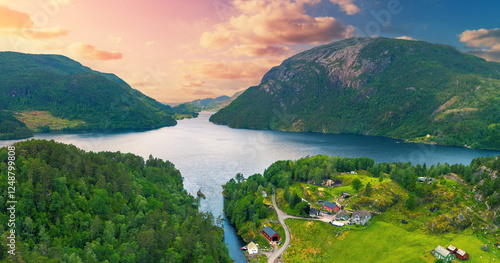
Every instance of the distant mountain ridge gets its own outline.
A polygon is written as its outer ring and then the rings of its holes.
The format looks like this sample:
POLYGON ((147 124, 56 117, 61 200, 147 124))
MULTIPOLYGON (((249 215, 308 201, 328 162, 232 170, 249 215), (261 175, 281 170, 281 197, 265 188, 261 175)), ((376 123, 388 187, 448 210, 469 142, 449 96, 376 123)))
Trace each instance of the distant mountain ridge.
POLYGON ((449 46, 424 42, 382 38, 353 38, 310 49, 285 60, 282 64, 267 72, 258 86, 251 87, 229 105, 212 116, 210 121, 236 128, 267 129, 306 132, 347 133, 394 137, 411 141, 489 149, 500 149, 500 63, 488 62, 483 59, 463 53, 449 46))
POLYGON ((193 104, 193 105, 201 110, 212 111, 216 111, 228 105, 235 99, 245 91, 239 91, 234 94, 230 97, 225 95, 215 98, 198 99, 191 102, 188 102, 188 104, 193 104))
POLYGON ((170 106, 164 105, 132 88, 124 81, 115 75, 95 71, 69 58, 59 55, 36 55, 11 52, 0 52, 0 108, 8 113, 30 111, 46 111, 58 118, 81 121, 81 125, 67 129, 149 129, 176 125, 175 112, 170 106))

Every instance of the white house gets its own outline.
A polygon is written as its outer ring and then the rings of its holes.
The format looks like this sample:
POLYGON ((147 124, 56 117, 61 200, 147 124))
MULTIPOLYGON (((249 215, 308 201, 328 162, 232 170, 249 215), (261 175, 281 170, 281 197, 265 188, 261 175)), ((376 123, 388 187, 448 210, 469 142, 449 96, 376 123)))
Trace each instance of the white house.
POLYGON ((253 255, 258 253, 258 249, 257 245, 253 242, 250 242, 248 245, 248 251, 249 255, 253 255))
POLYGON ((369 211, 365 210, 359 210, 361 211, 356 211, 352 213, 351 220, 354 223, 364 225, 370 218, 371 220, 371 214, 369 211))

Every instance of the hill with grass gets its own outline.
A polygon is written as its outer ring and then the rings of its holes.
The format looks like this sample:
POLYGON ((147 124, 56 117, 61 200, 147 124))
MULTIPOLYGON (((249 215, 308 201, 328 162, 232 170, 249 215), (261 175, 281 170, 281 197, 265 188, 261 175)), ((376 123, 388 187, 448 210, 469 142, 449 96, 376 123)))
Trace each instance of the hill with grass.
MULTIPOLYGON (((149 129, 176 125, 175 117, 176 111, 170 107, 162 104, 134 89, 115 75, 97 72, 75 61, 61 55, 36 55, 11 52, 0 52, 0 110, 11 117, 1 116, 2 119, 25 115, 24 122, 29 126, 40 125, 31 129, 37 131, 52 129, 98 129, 102 130, 125 129, 149 129), (34 112, 41 112, 51 120, 44 123, 37 123, 37 118, 30 118, 34 112), (58 125, 66 120, 73 122, 69 125, 58 125)), ((29 132, 2 132, 2 136, 29 137, 29 132)))
POLYGON ((263 76, 260 85, 251 87, 229 105, 212 116, 210 120, 217 124, 223 124, 235 128, 267 129, 302 132, 346 133, 393 137, 410 141, 488 149, 500 149, 500 88, 500 63, 492 62, 460 52, 453 47, 425 42, 382 38, 352 38, 307 50, 283 61, 281 65, 273 68, 263 76))
POLYGON ((500 207, 497 197, 500 190, 495 185, 500 182, 495 176, 500 166, 500 157, 475 158, 470 165, 446 164, 428 166, 405 163, 374 163, 370 158, 344 158, 319 155, 294 161, 278 161, 265 170, 263 175, 257 174, 244 178, 241 174, 224 185, 224 208, 228 218, 236 227, 244 240, 248 242, 253 241, 264 247, 270 247, 260 232, 266 226, 272 226, 281 234, 274 210, 265 209, 271 204, 271 189, 276 188, 276 198, 279 208, 289 214, 305 218, 285 220, 292 234, 291 245, 284 256, 286 262, 326 262, 330 261, 359 262, 366 260, 370 262, 434 262, 435 258, 429 253, 439 245, 446 247, 451 244, 468 252, 474 261, 489 262, 500 259, 499 217, 497 212, 500 207), (350 216, 354 211, 365 210, 371 212, 372 216, 367 225, 347 225, 339 227, 309 217, 308 211, 313 207, 327 214, 323 205, 325 201, 336 202, 350 216), (488 252, 481 249, 484 244, 488 247, 488 252), (347 193, 350 197, 343 197, 342 193, 347 193), (264 190, 269 196, 262 195, 264 190))
POLYGON ((183 178, 172 163, 151 156, 146 160, 139 156, 117 152, 85 152, 73 146, 52 141, 30 140, 16 143, 11 147, 0 148, 0 189, 0 209, 5 212, 10 205, 6 202, 15 200, 15 227, 10 221, 9 213, 0 212, 0 235, 4 241, 0 243, 0 262, 158 262, 231 262, 224 241, 223 230, 210 213, 198 211, 199 200, 188 194, 183 187, 183 178), (8 254, 7 237, 11 235, 10 229, 15 229, 15 255, 8 254), (14 151, 16 160, 12 161, 8 151, 14 151), (8 162, 13 161, 13 169, 7 169, 8 162))

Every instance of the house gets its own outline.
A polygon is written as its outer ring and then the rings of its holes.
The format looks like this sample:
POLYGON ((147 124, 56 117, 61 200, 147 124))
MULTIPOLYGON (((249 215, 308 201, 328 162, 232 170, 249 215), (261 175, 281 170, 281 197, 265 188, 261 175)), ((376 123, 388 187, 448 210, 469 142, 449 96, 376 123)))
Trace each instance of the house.
POLYGON ((311 217, 318 216, 320 215, 320 211, 318 209, 312 208, 311 208, 309 212, 309 214, 311 217))
POLYGON ((268 196, 267 192, 266 191, 262 191, 262 195, 264 198, 268 196))
POLYGON ((357 174, 357 172, 356 171, 352 171, 348 174, 357 174))
POLYGON ((453 254, 455 254, 457 252, 457 248, 452 245, 449 245, 447 249, 449 251, 453 254))
POLYGON ((342 192, 341 195, 341 197, 345 198, 349 198, 350 196, 350 194, 346 192, 342 192))
POLYGON ((432 252, 430 253, 435 256, 438 259, 442 259, 446 262, 450 262, 450 261, 454 260, 455 257, 451 252, 439 245, 438 246, 435 250, 430 251, 432 252))
POLYGON ((426 181, 426 178, 424 177, 418 177, 418 181, 421 183, 422 183, 426 181))
POLYGON ((268 226, 266 226, 262 231, 262 233, 264 236, 269 242, 280 241, 280 236, 275 230, 268 226))
POLYGON ((334 202, 330 202, 326 201, 328 202, 324 202, 324 208, 330 212, 332 211, 337 212, 340 210, 340 206, 336 205, 338 204, 334 202))
POLYGON ((345 210, 341 210, 340 212, 335 215, 335 218, 338 220, 343 220, 345 221, 349 219, 349 217, 346 213, 345 210))
POLYGON ((257 245, 253 242, 250 242, 248 245, 248 251, 249 255, 253 255, 258 253, 258 249, 257 245))
POLYGON ((461 260, 467 260, 469 259, 469 255, 464 251, 462 249, 458 249, 456 252, 456 257, 461 260))
POLYGON ((371 214, 369 211, 365 210, 359 210, 361 211, 356 211, 352 213, 351 220, 354 223, 363 225, 371 219, 371 214))

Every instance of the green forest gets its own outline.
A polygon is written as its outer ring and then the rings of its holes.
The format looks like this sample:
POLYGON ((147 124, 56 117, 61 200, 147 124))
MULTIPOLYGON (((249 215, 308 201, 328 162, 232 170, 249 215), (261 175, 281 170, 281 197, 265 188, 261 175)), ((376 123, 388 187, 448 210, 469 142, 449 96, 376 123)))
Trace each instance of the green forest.
POLYGON ((264 76, 260 85, 251 87, 229 105, 212 116, 210 121, 236 128, 267 129, 302 132, 347 133, 392 137, 418 142, 487 149, 500 149, 500 63, 492 62, 460 52, 453 47, 423 42, 381 38, 352 38, 307 50, 286 60, 279 66, 272 69, 264 76), (346 48, 361 49, 355 53, 349 53, 346 48), (352 60, 353 64, 347 65, 352 60))
MULTIPOLYGON (((117 262, 230 262, 227 248, 223 242, 223 231, 211 214, 198 211, 199 201, 184 190, 182 176, 172 163, 151 157, 146 160, 136 155, 117 152, 85 152, 73 146, 51 141, 31 140, 14 144, 16 155, 15 167, 16 233, 16 256, 9 257, 5 242, 0 243, 0 262, 117 262)), ((8 186, 7 170, 8 151, 3 147, 0 151, 0 210, 6 211, 7 192, 8 186)), ((7 224, 9 216, 3 212, 0 216, 0 232, 4 241, 9 231, 7 224)))

